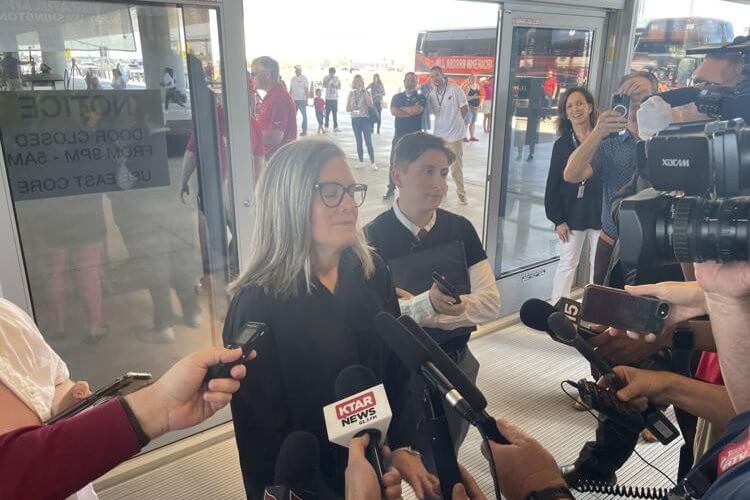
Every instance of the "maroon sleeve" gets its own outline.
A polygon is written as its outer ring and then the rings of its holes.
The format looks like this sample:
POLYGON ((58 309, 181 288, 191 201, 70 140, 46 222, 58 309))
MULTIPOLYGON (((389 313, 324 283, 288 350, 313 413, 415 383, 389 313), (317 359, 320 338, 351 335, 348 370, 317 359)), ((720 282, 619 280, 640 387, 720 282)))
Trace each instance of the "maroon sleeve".
POLYGON ((120 400, 114 399, 77 415, 48 426, 35 426, 20 428, 0 436, 0 499, 29 500, 59 499, 67 497, 140 451, 138 440, 120 400))
MULTIPOLYGON (((293 101, 290 99, 284 99, 280 97, 276 97, 269 107, 270 111, 270 117, 268 121, 268 130, 278 129, 285 133, 289 127, 293 101)), ((295 116, 295 123, 296 121, 296 113, 295 116)))

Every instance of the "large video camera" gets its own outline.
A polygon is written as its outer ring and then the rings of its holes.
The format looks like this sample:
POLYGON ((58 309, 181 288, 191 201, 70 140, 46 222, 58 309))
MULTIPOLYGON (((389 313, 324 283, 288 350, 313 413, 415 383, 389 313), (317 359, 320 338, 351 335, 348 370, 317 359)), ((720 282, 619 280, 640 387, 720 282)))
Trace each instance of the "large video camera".
POLYGON ((734 87, 707 85, 696 87, 690 99, 698 109, 716 120, 671 125, 646 142, 638 173, 654 186, 624 200, 620 204, 618 215, 622 262, 631 265, 660 265, 676 262, 700 262, 711 259, 721 262, 750 260, 750 197, 740 195, 750 193, 750 74, 750 37, 737 37, 733 42, 719 47, 700 47, 687 52, 694 54, 738 53, 744 58, 743 79, 734 87))

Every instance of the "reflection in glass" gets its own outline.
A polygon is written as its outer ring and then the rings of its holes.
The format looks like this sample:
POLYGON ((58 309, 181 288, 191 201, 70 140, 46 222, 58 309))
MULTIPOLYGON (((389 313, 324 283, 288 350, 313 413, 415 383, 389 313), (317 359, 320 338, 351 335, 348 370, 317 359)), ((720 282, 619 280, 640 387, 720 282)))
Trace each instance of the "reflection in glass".
POLYGON ((593 36, 593 31, 544 28, 514 27, 513 34, 510 85, 508 100, 508 120, 506 124, 505 153, 501 180, 503 188, 500 200, 498 243, 495 266, 496 274, 501 275, 554 258, 558 250, 557 237, 546 218, 544 208, 544 190, 555 134, 557 99, 566 88, 587 83, 593 36))
POLYGON ((217 343, 227 304, 225 288, 237 265, 231 234, 233 218, 223 99, 221 59, 216 10, 204 8, 39 0, 11 3, 0 18, 0 51, 3 71, 0 80, 0 132, 35 315, 47 340, 67 363, 74 377, 97 387, 128 371, 146 371, 158 376, 183 354, 217 343), (24 5, 33 7, 39 22, 25 23, 24 5))

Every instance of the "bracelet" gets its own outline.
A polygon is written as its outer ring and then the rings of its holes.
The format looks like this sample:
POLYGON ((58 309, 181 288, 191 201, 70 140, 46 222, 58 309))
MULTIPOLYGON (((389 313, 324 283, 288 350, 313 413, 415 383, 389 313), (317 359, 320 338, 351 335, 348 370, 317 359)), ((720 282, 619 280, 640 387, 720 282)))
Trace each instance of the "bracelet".
POLYGON ((150 438, 146 435, 132 409, 124 396, 118 394, 117 398, 123 409, 135 434, 140 447, 143 448, 150 442, 150 438))

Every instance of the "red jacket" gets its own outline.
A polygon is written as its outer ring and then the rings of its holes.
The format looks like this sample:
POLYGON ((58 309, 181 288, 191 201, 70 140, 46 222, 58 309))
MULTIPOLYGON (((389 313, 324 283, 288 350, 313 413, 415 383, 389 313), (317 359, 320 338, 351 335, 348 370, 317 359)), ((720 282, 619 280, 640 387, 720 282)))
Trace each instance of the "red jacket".
POLYGON ((138 439, 119 399, 114 399, 79 414, 48 426, 33 426, 20 428, 0 436, 0 500, 55 500, 64 499, 140 451, 138 439))

